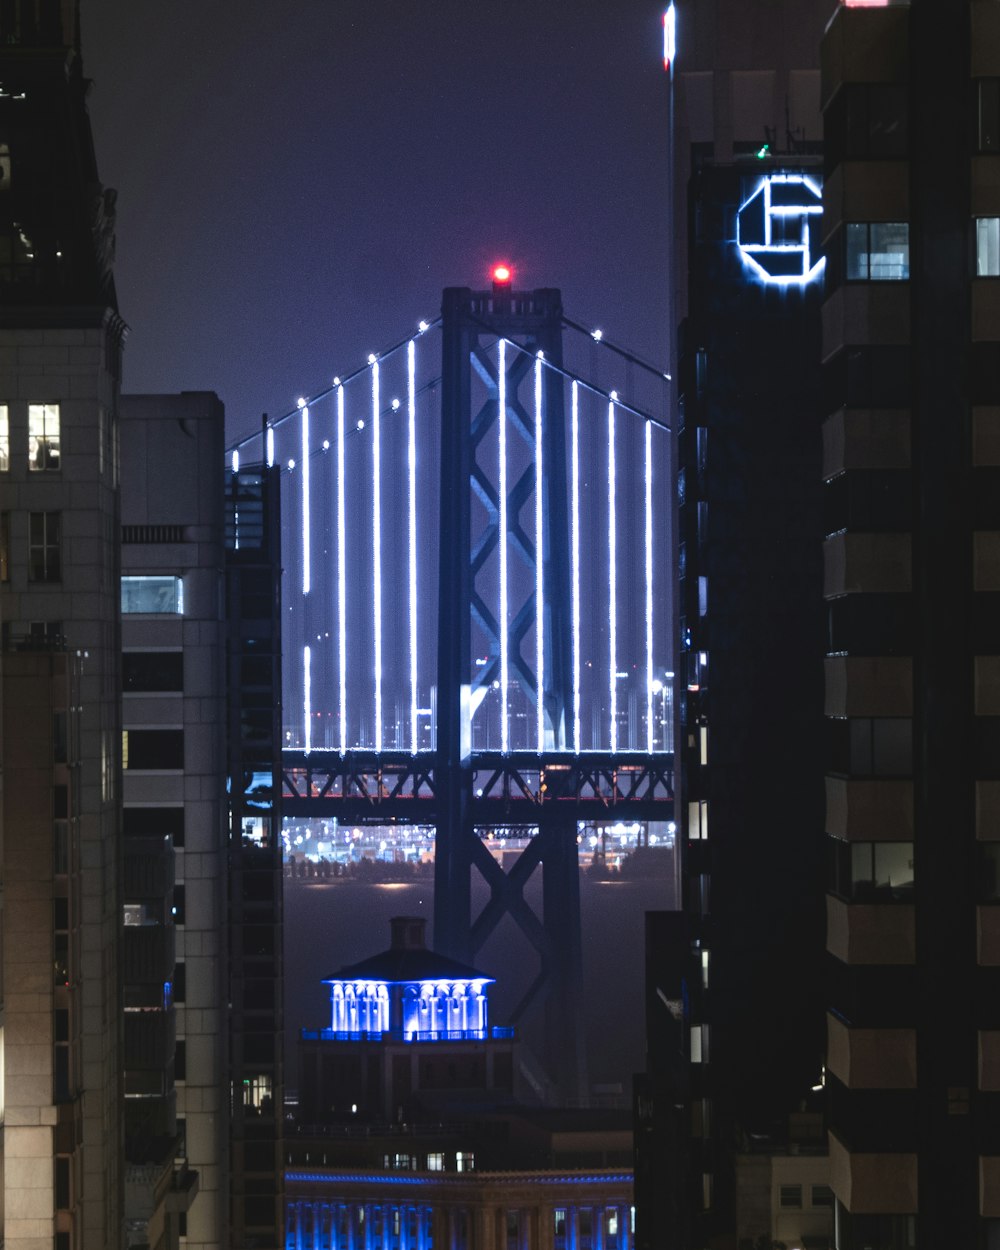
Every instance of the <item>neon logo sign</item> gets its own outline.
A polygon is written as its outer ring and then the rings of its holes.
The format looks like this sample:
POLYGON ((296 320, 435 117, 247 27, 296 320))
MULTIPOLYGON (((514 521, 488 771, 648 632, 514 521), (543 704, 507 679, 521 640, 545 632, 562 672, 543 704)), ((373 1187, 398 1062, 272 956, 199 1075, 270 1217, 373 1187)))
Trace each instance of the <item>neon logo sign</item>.
POLYGON ((809 176, 792 174, 770 174, 761 178, 756 188, 737 213, 736 240, 742 261, 752 275, 765 284, 804 286, 819 278, 825 266, 825 258, 812 259, 812 219, 822 213, 821 187, 809 176))

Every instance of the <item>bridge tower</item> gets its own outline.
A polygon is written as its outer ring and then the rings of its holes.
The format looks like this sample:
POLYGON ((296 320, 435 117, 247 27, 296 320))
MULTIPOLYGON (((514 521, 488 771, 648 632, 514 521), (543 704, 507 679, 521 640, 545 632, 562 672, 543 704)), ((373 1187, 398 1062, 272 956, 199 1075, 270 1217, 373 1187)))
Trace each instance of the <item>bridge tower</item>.
POLYGON ((496 270, 492 292, 450 287, 443 292, 441 498, 437 715, 439 803, 435 858, 435 945, 454 957, 470 961, 503 917, 509 913, 539 956, 540 970, 514 1014, 521 1015, 540 992, 546 994, 546 1063, 562 1097, 575 1102, 586 1095, 586 1067, 580 1018, 582 968, 576 812, 543 822, 510 872, 505 872, 482 844, 482 833, 497 823, 496 803, 485 802, 474 780, 480 759, 472 744, 472 711, 500 679, 508 671, 535 706, 546 754, 566 752, 572 688, 569 551, 562 366, 562 304, 559 290, 514 291, 508 270, 496 270), (483 592, 481 576, 503 546, 531 573, 500 616, 483 592), (508 422, 512 439, 536 440, 532 461, 508 480, 492 454, 501 420, 508 422), (536 622, 539 587, 543 603, 542 675, 525 652, 528 632, 536 622), (543 916, 538 918, 523 899, 523 885, 539 865, 543 875, 543 916), (490 902, 474 922, 471 897, 474 868, 490 886, 490 902), (521 516, 533 500, 546 520, 541 552, 521 516), (471 643, 474 620, 488 643, 488 655, 476 665, 471 643), (473 401, 473 375, 482 381, 486 398, 480 406, 473 401), (533 369, 539 352, 553 368, 533 369), (541 437, 530 412, 541 413, 541 437), (536 477, 539 449, 546 466, 536 477), (534 379, 536 394, 522 402, 534 379), (500 339, 507 350, 492 352, 500 339))

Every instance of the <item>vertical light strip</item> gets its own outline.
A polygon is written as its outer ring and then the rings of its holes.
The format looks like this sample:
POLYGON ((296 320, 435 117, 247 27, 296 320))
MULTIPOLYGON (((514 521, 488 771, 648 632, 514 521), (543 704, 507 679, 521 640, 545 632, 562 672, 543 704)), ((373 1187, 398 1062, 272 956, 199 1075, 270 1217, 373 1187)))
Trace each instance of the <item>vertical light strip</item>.
POLYGON ((309 454, 309 410, 307 406, 301 408, 302 420, 302 531, 303 553, 303 595, 310 594, 311 584, 310 550, 311 544, 310 519, 310 477, 309 454))
POLYGON ((580 750, 580 674, 581 670, 580 649, 580 541, 579 518, 579 384, 574 379, 571 389, 571 521, 572 567, 573 727, 573 750, 578 754, 580 750))
POLYGON ((266 461, 268 469, 273 467, 275 457, 274 434, 273 427, 268 426, 266 433, 266 461))
POLYGON ((309 646, 305 646, 303 650, 303 693, 304 735, 304 750, 307 755, 311 752, 312 744, 312 728, 311 723, 312 719, 311 696, 311 650, 309 646))
POLYGON ((617 576, 616 559, 616 479, 615 456, 615 407, 613 398, 608 407, 608 521, 609 543, 609 615, 608 619, 609 637, 610 752, 617 753, 617 652, 616 619, 617 576))
POLYGON ((540 755, 544 749, 545 716, 544 699, 545 680, 544 663, 544 562, 543 499, 544 495, 543 472, 543 449, 542 380, 543 352, 538 352, 535 359, 534 396, 535 475, 535 585, 536 679, 537 693, 536 706, 537 750, 540 755))
POLYGON ((507 409, 506 392, 506 342, 502 337, 498 344, 498 417, 499 439, 499 526, 498 541, 500 585, 498 623, 500 650, 501 740, 502 753, 507 754, 509 749, 508 686, 508 580, 507 557, 507 459, 506 436, 507 409))
POLYGON ((653 696, 652 684, 653 680, 653 532, 652 509, 652 422, 645 420, 644 478, 645 498, 645 564, 646 688, 647 750, 651 755, 654 748, 653 696))
POLYGON ((416 449, 415 426, 415 340, 411 339, 408 345, 408 447, 409 503, 408 527, 409 589, 410 705, 410 729, 411 753, 415 754, 418 748, 417 725, 417 565, 416 542, 416 449))
POLYGON ((340 384, 337 391, 337 460, 338 464, 337 509, 338 633, 340 752, 344 753, 346 749, 346 571, 345 565, 346 545, 345 510, 345 457, 344 453, 345 423, 344 387, 340 384))
POLYGON ((375 706, 374 712, 375 750, 381 753, 383 735, 382 712, 382 639, 381 534, 380 432, 380 385, 379 366, 377 360, 373 360, 371 365, 372 373, 372 453, 373 527, 372 531, 373 571, 373 603, 375 706))

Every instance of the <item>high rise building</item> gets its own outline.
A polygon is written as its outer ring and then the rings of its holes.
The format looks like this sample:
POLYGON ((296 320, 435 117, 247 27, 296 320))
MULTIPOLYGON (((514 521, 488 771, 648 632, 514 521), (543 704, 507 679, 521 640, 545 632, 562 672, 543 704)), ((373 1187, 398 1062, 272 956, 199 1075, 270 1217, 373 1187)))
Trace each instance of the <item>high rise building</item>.
POLYGON ((676 682, 680 712, 679 767, 685 915, 651 921, 647 946, 652 967, 647 1011, 653 1048, 648 1085, 639 1089, 639 1245, 729 1246, 777 1233, 765 1202, 751 1196, 741 1179, 763 1173, 737 1164, 745 1152, 822 1149, 822 1130, 816 1118, 791 1124, 822 1070, 822 645, 820 473, 823 168, 818 47, 829 3, 719 3, 677 3, 671 101, 677 301, 680 318, 677 380, 678 606, 680 637, 676 682), (650 1184, 658 1157, 669 1184, 650 1184), (643 1218, 643 1195, 658 1211, 652 1222, 643 1218))
POLYGON ((120 726, 118 400, 124 327, 118 315, 111 268, 115 195, 100 186, 92 145, 78 43, 75 3, 10 3, 0 7, 0 541, 2 828, 3 1007, 0 1015, 3 1094, 3 1241, 7 1247, 54 1246, 59 1250, 119 1246, 123 1219, 122 1024, 119 1007, 120 845, 120 726))
POLYGON ((827 944, 830 962, 828 1053, 830 1149, 839 1249, 1000 1245, 1000 995, 1000 912, 996 907, 1000 796, 997 602, 1000 534, 995 487, 1000 461, 1000 4, 915 0, 912 5, 838 9, 823 39, 823 99, 826 141, 825 240, 828 262, 823 345, 827 385, 823 475, 826 483, 825 593, 829 623, 826 705, 828 732, 826 830, 830 849, 827 944))
POLYGON ((145 1181, 146 1206, 130 1184, 126 1190, 126 1218, 140 1222, 151 1246, 170 1222, 166 1245, 175 1244, 183 1229, 187 1248, 225 1246, 228 1214, 227 1058, 225 1005, 227 993, 226 627, 224 609, 224 410, 214 394, 121 397, 124 914, 125 1108, 128 1172, 145 1181))
POLYGON ((279 468, 233 467, 226 480, 225 503, 228 761, 228 888, 229 950, 230 1244, 234 1250, 276 1250, 284 1244, 283 870, 281 831, 281 644, 279 468))

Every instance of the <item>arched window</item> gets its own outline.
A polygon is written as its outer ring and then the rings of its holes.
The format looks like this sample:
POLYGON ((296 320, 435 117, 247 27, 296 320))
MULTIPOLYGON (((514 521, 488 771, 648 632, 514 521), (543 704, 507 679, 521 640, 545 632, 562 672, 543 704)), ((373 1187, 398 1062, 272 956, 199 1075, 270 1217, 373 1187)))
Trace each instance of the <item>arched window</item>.
POLYGON ((335 1032, 341 1032, 346 1030, 347 1026, 345 1022, 345 1006, 343 985, 334 982, 331 992, 331 1029, 335 1032))

